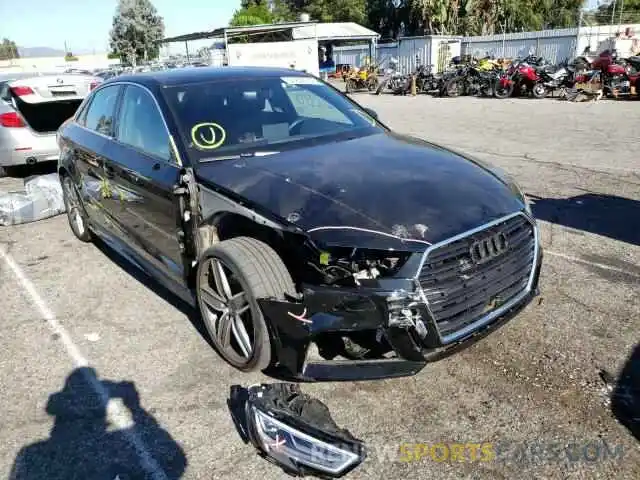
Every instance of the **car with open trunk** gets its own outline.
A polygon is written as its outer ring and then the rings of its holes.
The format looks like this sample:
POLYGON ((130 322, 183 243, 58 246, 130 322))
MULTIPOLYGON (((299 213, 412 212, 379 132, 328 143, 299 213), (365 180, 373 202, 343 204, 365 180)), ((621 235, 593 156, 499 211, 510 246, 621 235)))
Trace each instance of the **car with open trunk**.
POLYGON ((56 132, 63 122, 71 118, 88 93, 100 83, 102 79, 89 75, 67 73, 61 74, 16 73, 5 75, 0 81, 0 167, 9 168, 26 164, 31 165, 42 162, 58 160, 58 147, 56 139, 56 132))

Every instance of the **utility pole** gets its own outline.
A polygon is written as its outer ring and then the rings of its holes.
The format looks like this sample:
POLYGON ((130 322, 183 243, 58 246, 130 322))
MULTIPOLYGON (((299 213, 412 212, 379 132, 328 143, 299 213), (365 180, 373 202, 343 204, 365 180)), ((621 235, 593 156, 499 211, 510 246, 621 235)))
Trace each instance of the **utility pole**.
POLYGON ((612 14, 610 23, 609 34, 609 38, 610 40, 613 35, 612 34, 612 29, 615 18, 616 7, 617 5, 617 0, 614 0, 613 3, 612 14))
POLYGON ((621 27, 623 14, 624 4, 624 0, 621 0, 620 10, 619 13, 619 17, 618 30, 620 33, 621 27))

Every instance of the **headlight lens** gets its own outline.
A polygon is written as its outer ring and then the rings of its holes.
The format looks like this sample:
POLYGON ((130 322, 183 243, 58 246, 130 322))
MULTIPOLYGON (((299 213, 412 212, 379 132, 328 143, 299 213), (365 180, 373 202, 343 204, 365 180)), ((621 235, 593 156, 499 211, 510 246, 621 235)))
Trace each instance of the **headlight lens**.
POLYGON ((533 216, 530 204, 526 196, 521 188, 513 178, 502 169, 494 166, 490 166, 491 170, 506 182, 511 190, 522 202, 528 215, 533 216))
POLYGON ((526 211, 528 215, 533 216, 531 206, 529 201, 519 185, 514 181, 510 180, 511 187, 514 192, 519 198, 523 203, 525 207, 525 211, 526 211))
POLYGON ((257 433, 264 449, 275 460, 279 460, 285 463, 295 462, 329 474, 337 475, 361 461, 358 454, 340 448, 312 437, 283 423, 263 412, 254 406, 253 411, 257 433))

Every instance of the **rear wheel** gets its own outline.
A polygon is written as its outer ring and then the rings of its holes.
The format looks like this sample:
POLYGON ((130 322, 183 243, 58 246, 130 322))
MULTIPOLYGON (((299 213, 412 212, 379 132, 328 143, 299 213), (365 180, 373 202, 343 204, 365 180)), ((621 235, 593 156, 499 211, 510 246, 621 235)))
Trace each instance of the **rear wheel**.
POLYGON ((6 166, 4 167, 0 166, 0 178, 3 178, 9 176, 14 176, 19 173, 17 167, 10 166, 6 166))
POLYGON ((68 218, 69 224, 75 236, 80 240, 84 242, 90 242, 92 239, 91 233, 88 228, 88 224, 85 212, 76 188, 71 178, 66 174, 62 179, 63 198, 68 218))
POLYGON ((249 237, 237 237, 216 244, 205 251, 199 265, 197 275, 197 295, 199 307, 207 330, 218 353, 233 367, 246 372, 266 369, 272 362, 271 337, 257 299, 262 298, 273 298, 277 300, 284 300, 286 294, 295 295, 295 288, 292 278, 278 254, 267 244, 249 237))

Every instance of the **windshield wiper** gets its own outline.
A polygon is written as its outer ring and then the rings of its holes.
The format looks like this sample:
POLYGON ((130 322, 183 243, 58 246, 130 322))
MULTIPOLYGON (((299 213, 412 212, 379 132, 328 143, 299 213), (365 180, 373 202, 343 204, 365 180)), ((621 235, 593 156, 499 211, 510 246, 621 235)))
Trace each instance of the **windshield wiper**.
POLYGON ((226 155, 214 157, 208 157, 200 160, 201 163, 216 161, 227 160, 237 160, 245 158, 249 158, 266 156, 281 153, 278 151, 259 151, 255 152, 247 152, 236 154, 226 155))

